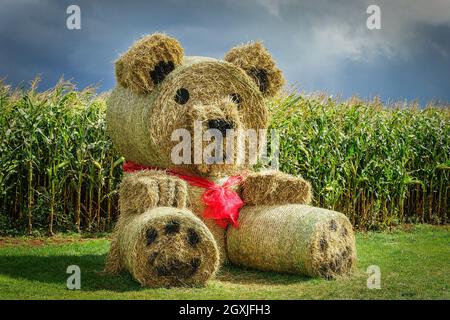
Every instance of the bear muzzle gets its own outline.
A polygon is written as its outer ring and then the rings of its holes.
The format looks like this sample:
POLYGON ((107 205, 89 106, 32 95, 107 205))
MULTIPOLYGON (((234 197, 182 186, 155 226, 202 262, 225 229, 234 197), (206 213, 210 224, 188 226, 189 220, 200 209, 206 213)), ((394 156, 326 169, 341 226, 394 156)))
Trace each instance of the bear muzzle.
POLYGON ((208 128, 211 129, 215 129, 219 130, 222 134, 224 136, 226 135, 226 131, 232 129, 234 129, 235 125, 234 123, 228 120, 222 119, 213 119, 208 121, 208 128))

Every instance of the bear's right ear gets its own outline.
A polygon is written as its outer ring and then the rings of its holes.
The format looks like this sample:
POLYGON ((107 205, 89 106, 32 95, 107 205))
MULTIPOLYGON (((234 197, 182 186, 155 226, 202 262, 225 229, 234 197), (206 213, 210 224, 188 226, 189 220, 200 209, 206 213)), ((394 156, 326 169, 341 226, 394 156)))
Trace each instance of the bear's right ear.
POLYGON ((117 82, 123 87, 128 88, 137 93, 150 93, 158 84, 162 82, 167 75, 182 63, 184 52, 179 42, 175 39, 159 33, 149 35, 145 36, 139 40, 124 54, 115 62, 115 71, 117 82))

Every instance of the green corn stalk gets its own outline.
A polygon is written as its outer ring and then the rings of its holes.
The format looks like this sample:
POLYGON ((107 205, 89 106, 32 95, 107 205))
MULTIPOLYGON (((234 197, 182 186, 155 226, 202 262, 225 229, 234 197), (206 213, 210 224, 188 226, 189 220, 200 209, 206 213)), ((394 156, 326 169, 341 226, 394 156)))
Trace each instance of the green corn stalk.
MULTIPOLYGON (((365 101, 357 98, 341 101, 323 95, 307 96, 294 92, 268 101, 272 117, 270 128, 277 129, 280 136, 280 169, 295 175, 301 175, 312 183, 314 194, 313 205, 339 210, 347 214, 356 227, 362 229, 379 229, 406 222, 448 223, 450 176, 450 109, 432 106, 422 109, 413 103, 408 105, 402 102, 385 108, 379 100, 365 101)), ((14 89, 0 83, 0 214, 3 221, 11 221, 11 228, 30 233, 42 229, 52 233, 58 230, 84 230, 99 231, 105 228, 102 220, 105 213, 105 223, 109 228, 117 215, 117 185, 121 179, 120 165, 124 161, 114 148, 105 131, 105 98, 96 96, 91 89, 77 91, 70 83, 60 82, 55 87, 43 92, 37 92, 36 81, 32 86, 14 89)))

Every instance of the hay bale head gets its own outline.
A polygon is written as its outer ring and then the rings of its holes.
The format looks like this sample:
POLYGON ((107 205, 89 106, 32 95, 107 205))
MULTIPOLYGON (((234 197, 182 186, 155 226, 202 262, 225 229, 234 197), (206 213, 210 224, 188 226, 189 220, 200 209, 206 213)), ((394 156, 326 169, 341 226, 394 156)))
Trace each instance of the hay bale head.
MULTIPOLYGON (((251 129, 257 130, 267 128, 268 114, 264 99, 276 94, 283 84, 283 77, 272 58, 260 43, 248 44, 231 49, 224 60, 202 57, 193 57, 183 56, 183 50, 177 40, 161 34, 154 34, 144 37, 138 41, 115 62, 117 85, 108 99, 107 120, 108 131, 115 145, 126 159, 144 165, 180 169, 204 176, 221 176, 233 174, 249 167, 247 156, 242 163, 238 163, 236 153, 231 151, 227 163, 205 164, 204 159, 194 159, 194 142, 191 147, 190 163, 174 163, 171 152, 180 142, 178 138, 172 136, 175 129, 186 129, 194 138, 194 122, 199 120, 203 134, 207 129, 215 129, 226 136, 226 129, 234 129, 235 133, 251 129)), ((206 149, 212 142, 201 138, 202 151, 206 149)), ((229 151, 236 150, 231 145, 229 151)), ((232 141, 237 142, 236 136, 232 141)))
POLYGON ((218 268, 219 262, 218 250, 214 239, 211 233, 200 219, 187 210, 164 207, 159 207, 138 215, 127 217, 127 221, 121 221, 121 230, 117 230, 117 243, 119 250, 120 265, 127 269, 141 285, 151 287, 194 286, 201 286, 214 276, 218 268))
POLYGON ((241 210, 239 221, 240 229, 229 229, 227 235, 227 246, 229 260, 235 264, 265 270, 284 272, 331 278, 350 273, 354 265, 356 258, 355 240, 351 224, 346 216, 337 212, 304 205, 289 204, 280 206, 264 206, 246 207, 241 210))

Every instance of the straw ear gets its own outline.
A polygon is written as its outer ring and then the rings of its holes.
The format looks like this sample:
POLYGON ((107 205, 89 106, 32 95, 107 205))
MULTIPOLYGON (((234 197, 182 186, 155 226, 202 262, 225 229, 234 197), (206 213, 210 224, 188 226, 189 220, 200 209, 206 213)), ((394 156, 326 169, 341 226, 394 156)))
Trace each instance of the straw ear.
POLYGON ((157 33, 145 36, 132 45, 132 47, 115 62, 115 70, 117 82, 123 87, 128 88, 137 93, 150 93, 158 84, 162 82, 167 75, 182 63, 184 51, 179 42, 175 39, 163 34, 157 33))
POLYGON ((264 97, 271 97, 277 94, 277 93, 284 84, 284 78, 282 73, 276 66, 272 57, 265 47, 259 41, 231 48, 225 56, 224 60, 229 62, 241 68, 255 81, 264 97))

